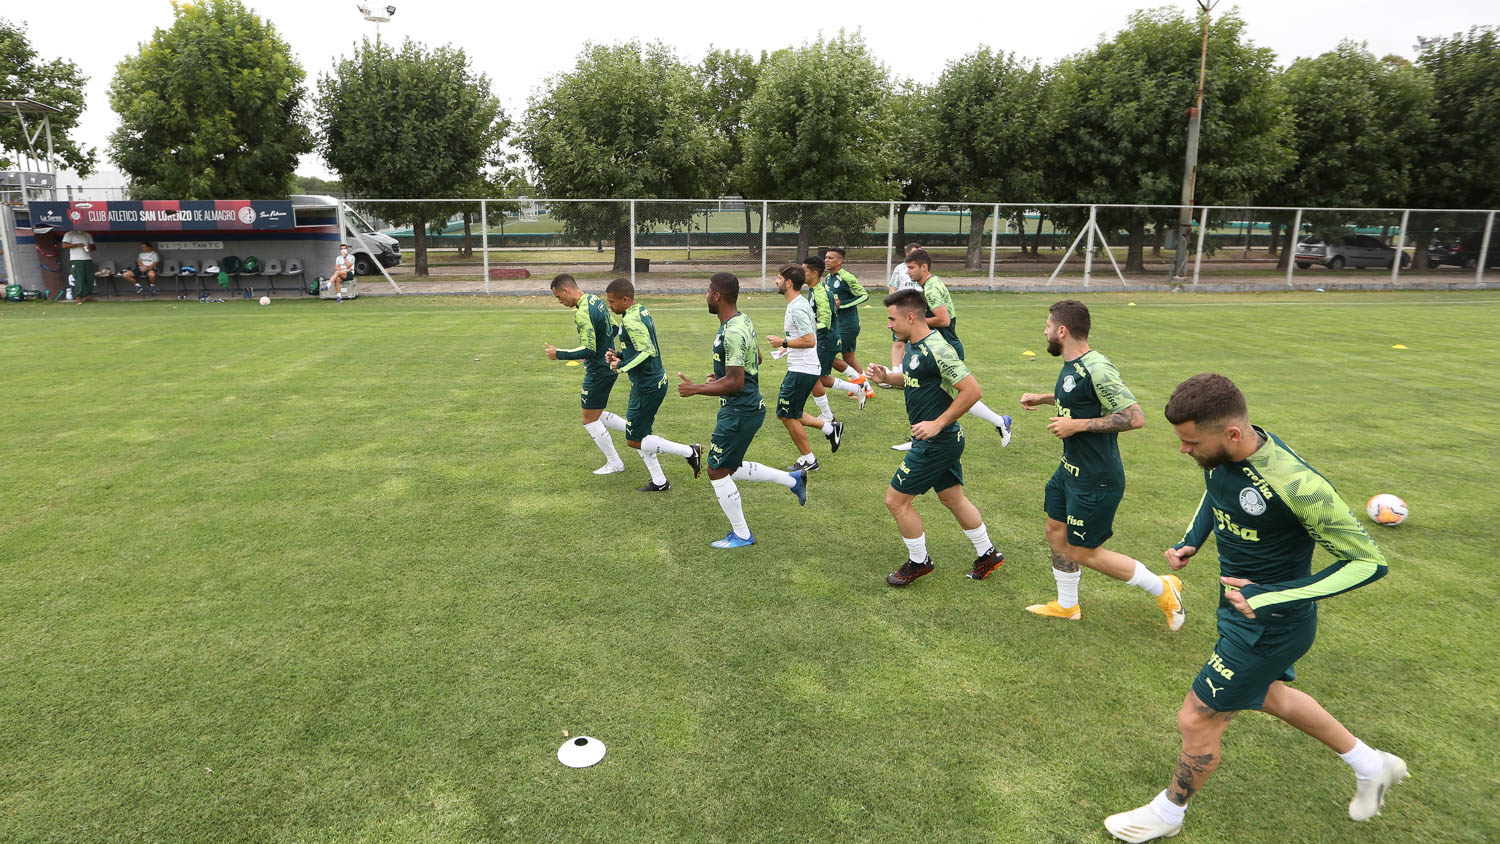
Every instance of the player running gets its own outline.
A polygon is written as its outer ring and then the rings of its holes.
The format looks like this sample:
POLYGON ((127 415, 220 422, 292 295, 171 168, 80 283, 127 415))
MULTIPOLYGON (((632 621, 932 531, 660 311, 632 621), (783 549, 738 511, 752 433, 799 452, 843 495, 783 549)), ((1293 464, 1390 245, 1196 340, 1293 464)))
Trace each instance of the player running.
POLYGON ((606 357, 615 373, 628 373, 631 385, 626 417, 627 444, 638 451, 650 477, 647 485, 637 489, 643 492, 662 492, 671 488, 656 456, 663 453, 685 458, 697 478, 701 472, 701 445, 685 445, 667 440, 652 433, 655 416, 667 393, 667 380, 661 363, 654 322, 648 310, 635 301, 635 289, 628 279, 617 278, 606 287, 608 309, 622 318, 614 348, 606 352, 606 357))
POLYGON ((604 410, 617 377, 606 358, 616 331, 605 302, 595 295, 583 292, 570 274, 559 274, 550 284, 554 296, 563 307, 575 309, 575 325, 581 343, 579 347, 562 350, 544 342, 545 355, 551 360, 578 360, 584 363, 585 368, 581 394, 582 416, 584 427, 606 458, 606 464, 592 472, 597 475, 607 475, 624 471, 624 464, 616 450, 609 431, 626 431, 626 421, 617 415, 604 410))
MULTIPOLYGON (((868 300, 868 294, 855 275, 843 267, 846 250, 842 247, 830 247, 825 252, 824 257, 827 273, 827 281, 834 296, 839 313, 838 323, 842 359, 847 366, 846 372, 852 370, 858 377, 863 371, 856 358, 855 353, 860 327, 859 307, 868 300)), ((866 398, 873 397, 874 387, 865 382, 866 398)))
MULTIPOLYGON (((937 331, 954 349, 960 360, 964 360, 965 352, 956 330, 957 315, 951 295, 942 279, 931 272, 931 258, 924 249, 915 248, 906 257, 906 265, 910 279, 920 285, 926 302, 926 323, 937 331)), ((1001 447, 1009 446, 1012 436, 1012 419, 1007 415, 998 414, 981 402, 977 402, 967 412, 993 425, 1001 436, 1001 447)), ((909 441, 892 446, 893 450, 903 451, 911 449, 912 445, 909 441)), ((898 366, 895 371, 898 375, 902 369, 898 366)))
POLYGON ((1111 362, 1087 343, 1092 320, 1086 305, 1076 300, 1061 300, 1050 307, 1044 331, 1049 353, 1064 360, 1052 394, 1024 393, 1019 404, 1029 412, 1043 405, 1057 405, 1057 414, 1048 424, 1048 430, 1063 441, 1062 460, 1044 488, 1045 530, 1058 592, 1055 600, 1026 607, 1032 614, 1078 621, 1081 617, 1078 595, 1082 564, 1153 595, 1172 632, 1180 629, 1185 620, 1179 577, 1154 575, 1142 562, 1102 547, 1111 536, 1114 517, 1125 490, 1125 476, 1117 442, 1119 432, 1139 429, 1145 424, 1141 408, 1111 362))
POLYGON ((1193 682, 1177 717, 1184 747, 1168 787, 1145 806, 1106 818, 1105 827, 1120 840, 1142 842, 1179 834, 1188 803, 1219 765, 1221 737, 1230 720, 1241 710, 1262 710, 1326 744, 1355 770, 1357 790, 1347 809, 1352 821, 1365 821, 1379 813, 1386 791, 1406 778, 1408 770, 1404 759, 1364 744, 1309 695, 1286 685, 1295 678, 1294 663, 1310 649, 1316 635, 1317 601, 1370 584, 1388 572, 1381 552, 1328 481, 1273 434, 1251 425, 1244 396, 1227 377, 1204 373, 1179 383, 1164 411, 1186 453, 1203 468, 1206 491, 1185 537, 1165 555, 1174 570, 1185 566, 1212 532, 1216 538, 1223 592, 1218 605, 1218 638, 1214 651, 1193 682), (1315 544, 1333 554, 1337 561, 1315 574, 1310 571, 1315 544))
POLYGON ((967 577, 982 580, 1004 562, 1004 556, 991 544, 981 514, 964 494, 961 458, 964 447, 963 433, 957 421, 982 395, 980 385, 948 342, 927 325, 925 300, 919 291, 911 290, 889 294, 883 301, 887 308, 889 326, 909 347, 901 375, 873 363, 867 372, 870 379, 904 386, 904 398, 914 442, 891 481, 884 501, 899 527, 909 558, 886 579, 891 586, 902 587, 933 570, 934 565, 927 551, 922 521, 913 505, 915 497, 931 489, 953 514, 978 555, 967 577))
POLYGON ((704 384, 696 384, 680 372, 679 394, 683 396, 706 395, 719 397, 720 407, 708 458, 709 476, 721 507, 732 527, 725 537, 711 543, 711 547, 725 549, 750 546, 757 542, 746 522, 735 480, 779 483, 792 491, 804 507, 807 497, 807 473, 802 470, 787 472, 743 460, 749 445, 764 421, 765 407, 758 386, 759 355, 754 328, 748 316, 736 309, 740 283, 735 275, 723 271, 712 276, 706 296, 707 310, 721 321, 714 343, 713 373, 704 384))
POLYGON ((832 286, 824 280, 825 262, 813 254, 802 261, 806 279, 805 289, 814 307, 817 331, 817 352, 821 371, 820 386, 812 392, 821 417, 830 422, 834 419, 826 397, 826 389, 838 389, 855 395, 862 411, 869 395, 866 390, 866 376, 850 368, 839 356, 842 347, 840 319, 841 315, 832 286), (832 374, 835 370, 849 376, 849 380, 835 378, 832 374))
POLYGON ((779 393, 776 414, 785 426, 800 456, 788 470, 818 470, 819 464, 812 451, 805 428, 816 428, 828 439, 833 453, 841 445, 843 422, 828 421, 805 412, 806 400, 818 384, 821 370, 816 350, 816 320, 811 304, 801 291, 805 283, 804 268, 798 265, 789 265, 780 269, 776 283, 778 292, 782 293, 787 304, 784 320, 784 336, 768 335, 767 340, 773 349, 784 350, 788 368, 779 393))
MULTIPOLYGON (((921 285, 912 280, 903 256, 893 269, 888 284, 888 294, 904 289, 921 289, 921 285)), ((904 351, 904 344, 892 332, 893 342, 891 352, 891 369, 899 370, 904 351)), ((913 251, 922 247, 917 243, 907 243, 904 248, 904 255, 908 255, 913 251)), ((889 388, 891 385, 880 382, 879 386, 889 388)))

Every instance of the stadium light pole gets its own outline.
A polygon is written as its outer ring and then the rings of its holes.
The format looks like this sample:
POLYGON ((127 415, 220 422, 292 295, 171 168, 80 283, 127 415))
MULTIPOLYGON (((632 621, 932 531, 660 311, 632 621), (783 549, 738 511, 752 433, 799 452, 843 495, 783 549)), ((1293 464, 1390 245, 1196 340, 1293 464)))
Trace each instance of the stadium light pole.
POLYGON ((1186 270, 1187 245, 1191 230, 1197 163, 1198 142, 1200 134, 1204 79, 1206 72, 1206 59, 1211 11, 1219 0, 1196 0, 1202 12, 1202 44, 1200 56, 1200 69, 1195 106, 1188 111, 1189 121, 1185 170, 1179 212, 1177 246, 1169 279, 1174 283, 1181 283, 1186 270))
POLYGON ((365 20, 376 24, 377 38, 377 44, 380 44, 380 24, 390 21, 396 10, 395 5, 388 5, 384 7, 383 12, 379 9, 372 11, 367 4, 357 4, 358 11, 363 15, 365 20))

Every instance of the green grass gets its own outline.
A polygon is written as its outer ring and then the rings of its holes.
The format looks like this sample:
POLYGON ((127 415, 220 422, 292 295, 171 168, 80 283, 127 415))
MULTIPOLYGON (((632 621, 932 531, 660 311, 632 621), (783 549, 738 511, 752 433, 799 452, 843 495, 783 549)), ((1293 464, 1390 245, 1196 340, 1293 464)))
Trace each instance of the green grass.
MULTIPOLYGON (((1048 295, 957 295, 964 339, 988 403, 1017 415, 1017 441, 1003 452, 994 433, 969 424, 968 490, 1009 562, 982 584, 963 579, 973 550, 931 495, 919 501, 938 571, 904 591, 883 583, 904 551, 881 501, 905 426, 898 396, 882 390, 863 414, 836 397, 849 437, 813 479, 807 508, 773 485, 740 484, 757 547, 729 554, 706 548, 727 528, 707 483, 665 459, 673 491, 650 499, 634 491, 646 473, 627 451, 627 474, 595 478, 600 456, 577 422, 578 371, 543 359, 542 342, 572 345, 572 317, 548 300, 414 299, 93 305, 0 305, 0 355, 7 436, 0 531, 0 840, 783 840, 1104 841, 1103 816, 1141 804, 1163 786, 1177 755, 1175 709, 1212 645, 1216 569, 1208 553, 1184 571, 1190 620, 1174 635, 1140 592, 1088 573, 1082 623, 1045 622, 1021 611, 1054 591, 1041 531, 1041 490, 1058 457, 1041 415, 1014 410, 1021 391, 1050 389, 1057 371, 1040 338, 1048 295), (565 770, 553 756, 566 730, 604 740, 609 754, 593 769, 565 770)), ((1500 403, 1486 375, 1500 367, 1500 296, 1475 293, 1092 296, 1096 345, 1117 363, 1147 411, 1147 429, 1120 438, 1131 483, 1110 545, 1159 567, 1201 494, 1201 474, 1177 449, 1160 410, 1173 385, 1194 371, 1222 370, 1246 389, 1254 416, 1327 474, 1352 504, 1389 490, 1411 503, 1409 524, 1378 533, 1391 575, 1324 605, 1318 644, 1298 666, 1299 683, 1372 744, 1405 755, 1414 773, 1376 821, 1356 827, 1344 817, 1354 778, 1331 752, 1271 718, 1247 713, 1228 729, 1223 767, 1193 804, 1181 841, 1492 841, 1500 837, 1497 723, 1494 425, 1500 403)), ((716 322, 696 296, 652 301, 668 370, 703 375, 716 322)), ((656 425, 664 437, 706 442, 716 407, 671 395, 656 425)), ((782 429, 768 418, 750 457, 780 467, 795 456, 782 429)), ((745 302, 762 335, 780 330, 780 299, 756 295, 745 302)), ((889 358, 879 311, 866 309, 863 358, 889 358)), ((767 360, 761 388, 772 396, 785 367, 767 360)))

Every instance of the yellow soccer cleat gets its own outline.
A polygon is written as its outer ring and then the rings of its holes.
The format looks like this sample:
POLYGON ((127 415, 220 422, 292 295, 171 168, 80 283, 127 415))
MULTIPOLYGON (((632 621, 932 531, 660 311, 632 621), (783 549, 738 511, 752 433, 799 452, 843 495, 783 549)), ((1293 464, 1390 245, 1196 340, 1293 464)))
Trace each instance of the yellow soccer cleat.
POLYGON ((1071 607, 1063 607, 1055 600, 1048 603, 1027 606, 1026 610, 1031 613, 1047 617, 1075 620, 1081 620, 1081 610, 1079 604, 1071 607))
POLYGON ((1180 579, 1174 575, 1161 576, 1163 588, 1162 595, 1155 597, 1159 609, 1165 614, 1170 631, 1177 631, 1182 627, 1185 621, 1185 609, 1183 605, 1181 591, 1182 585, 1180 579))

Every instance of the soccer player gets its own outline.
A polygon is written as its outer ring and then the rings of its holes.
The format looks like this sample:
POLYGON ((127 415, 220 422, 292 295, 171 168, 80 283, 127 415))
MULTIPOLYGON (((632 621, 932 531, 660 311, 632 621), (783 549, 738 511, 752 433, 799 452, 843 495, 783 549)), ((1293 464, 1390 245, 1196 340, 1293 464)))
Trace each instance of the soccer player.
POLYGON ((1048 617, 1076 620, 1081 618, 1078 593, 1082 564, 1153 595, 1171 630, 1179 630, 1185 620, 1179 577, 1154 575, 1142 562, 1102 547, 1111 536, 1114 517, 1125 490, 1125 477, 1117 441, 1119 432, 1139 429, 1145 424, 1141 408, 1112 363, 1087 343, 1092 321, 1087 307, 1078 300, 1061 300, 1050 307, 1044 331, 1048 353, 1064 360, 1052 394, 1026 393, 1019 404, 1029 412, 1043 405, 1056 405, 1057 413, 1047 427, 1064 444, 1061 462, 1046 485, 1044 497, 1045 527, 1057 589, 1057 600, 1025 607, 1032 613, 1048 617))
MULTIPOLYGON (((846 372, 852 370, 858 377, 863 371, 856 358, 855 353, 860 326, 859 306, 868 300, 868 294, 855 275, 843 267, 846 249, 835 246, 825 250, 824 259, 827 272, 827 280, 839 311, 838 321, 842 359, 847 366, 846 372)), ((874 387, 865 382, 866 397, 873 397, 874 387)))
MULTIPOLYGON (((942 279, 931 272, 931 258, 924 249, 917 248, 906 256, 906 265, 910 279, 920 285, 927 305, 926 321, 929 326, 937 331, 954 349, 960 360, 964 360, 965 352, 956 330, 956 314, 951 295, 942 279)), ((1009 446, 1012 436, 1012 418, 995 412, 977 400, 967 412, 993 425, 1001 436, 1001 447, 1009 446)), ((912 445, 909 441, 892 446, 893 450, 903 451, 911 449, 912 445)), ((894 370, 898 375, 902 369, 898 365, 894 370)))
POLYGON ((1219 765, 1221 734, 1239 711, 1260 709, 1326 744, 1355 770, 1356 790, 1347 810, 1352 821, 1366 821, 1379 812, 1387 789, 1403 781, 1409 772, 1404 759, 1364 744, 1309 695, 1286 685, 1295 678, 1294 663, 1310 649, 1316 635, 1317 601, 1370 584, 1386 574, 1387 565, 1380 551, 1330 483, 1279 438, 1250 423, 1245 397, 1229 378, 1205 372, 1178 384, 1164 411, 1186 453, 1203 468, 1206 490, 1184 539, 1164 554, 1174 570, 1185 567, 1211 533, 1216 537, 1223 591, 1218 605, 1218 639, 1211 656, 1196 677, 1177 716, 1183 744, 1177 767, 1166 788, 1145 806, 1106 818, 1105 827, 1119 839, 1137 843, 1179 834, 1188 803, 1219 765), (1312 574, 1311 559, 1316 544, 1335 556, 1334 564, 1312 574))
POLYGON ((843 422, 828 421, 805 412, 805 402, 819 382, 821 369, 816 350, 816 320, 811 303, 800 293, 806 281, 803 267, 794 264, 783 267, 779 272, 776 284, 787 303, 784 321, 785 336, 768 335, 767 340, 773 349, 785 349, 788 370, 783 380, 778 398, 776 414, 785 426, 800 455, 796 463, 788 471, 800 469, 811 471, 819 468, 804 428, 813 428, 821 431, 830 443, 832 452, 836 452, 841 442, 843 422))
MULTIPOLYGON (((921 285, 911 280, 904 258, 893 269, 888 285, 888 294, 904 289, 921 289, 921 285)), ((891 369, 899 369, 904 352, 904 344, 892 332, 893 343, 891 351, 891 369)), ((904 245, 904 255, 908 255, 913 251, 922 247, 915 242, 904 245)), ((881 381, 879 386, 884 387, 892 386, 881 381)))
POLYGON ((746 547, 756 543, 744 516, 736 480, 777 483, 790 489, 804 507, 807 499, 807 473, 803 470, 787 472, 744 460, 749 445, 765 418, 765 406, 758 387, 759 354, 754 327, 749 317, 737 309, 739 282, 735 275, 723 271, 712 276, 706 296, 707 310, 721 321, 714 343, 713 372, 704 384, 696 384, 680 372, 679 394, 684 397, 702 395, 719 397, 720 407, 708 458, 709 476, 721 507, 732 527, 725 537, 711 543, 711 547, 722 549, 746 547))
POLYGON ((616 330, 605 302, 597 296, 583 292, 570 274, 560 274, 551 281, 552 294, 562 306, 575 310, 575 325, 582 345, 572 349, 560 350, 550 344, 544 344, 545 355, 551 360, 581 360, 585 367, 581 396, 582 416, 584 427, 606 458, 606 464, 593 471, 596 476, 624 472, 624 465, 615 448, 609 431, 626 431, 626 421, 617 415, 604 410, 617 377, 606 358, 616 330))
POLYGON ((815 403, 819 408, 821 418, 828 422, 835 421, 826 397, 826 389, 839 389, 857 396, 861 411, 867 402, 866 377, 856 371, 849 381, 833 377, 832 372, 837 370, 845 374, 852 371, 839 356, 841 345, 840 314, 831 285, 824 283, 825 261, 813 254, 802 261, 806 279, 805 290, 813 305, 816 319, 817 351, 821 375, 819 385, 813 392, 815 403))
POLYGON ((919 291, 907 290, 885 296, 889 327, 909 346, 902 373, 897 374, 875 363, 866 371, 870 379, 904 386, 904 397, 914 443, 886 489, 885 503, 898 525, 908 552, 906 561, 886 578, 889 585, 903 587, 935 568, 928 554, 922 521, 912 504, 916 496, 932 490, 956 518, 978 556, 967 576, 972 579, 985 579, 1005 558, 990 542, 980 511, 964 496, 961 457, 964 446, 963 434, 957 420, 983 395, 979 384, 947 340, 927 325, 925 299, 919 291))
POLYGON ((661 363, 654 322, 649 311, 635 301, 635 290, 629 279, 617 278, 606 287, 606 297, 609 310, 622 318, 613 348, 605 353, 613 371, 628 373, 631 385, 627 409, 625 431, 628 445, 637 450, 649 473, 649 483, 637 490, 644 492, 662 492, 671 488, 656 456, 663 453, 685 458, 697 478, 701 473, 701 445, 684 445, 652 434, 655 416, 667 393, 667 380, 661 363))

